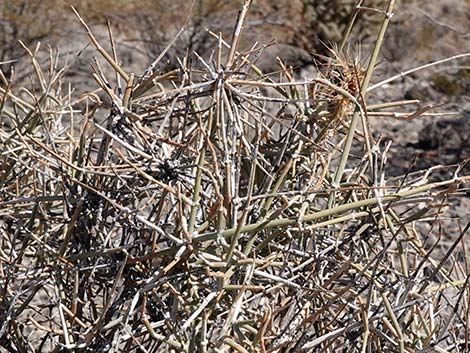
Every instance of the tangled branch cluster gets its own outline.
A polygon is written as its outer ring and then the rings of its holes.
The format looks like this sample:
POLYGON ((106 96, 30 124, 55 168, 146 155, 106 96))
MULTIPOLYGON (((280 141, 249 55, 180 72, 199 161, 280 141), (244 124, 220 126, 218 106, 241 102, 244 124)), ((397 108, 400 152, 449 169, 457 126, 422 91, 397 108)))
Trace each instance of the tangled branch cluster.
POLYGON ((77 98, 61 84, 65 73, 52 54, 48 72, 43 69, 30 51, 37 78, 31 90, 15 91, 3 76, 0 140, 2 146, 0 184, 0 346, 11 352, 72 350, 78 352, 318 352, 425 351, 432 346, 463 348, 466 321, 464 297, 468 295, 468 272, 451 256, 468 228, 463 229, 442 261, 436 261, 415 225, 427 219, 438 220, 449 195, 456 194, 465 176, 434 183, 427 182, 430 171, 394 179, 386 178, 386 151, 367 129, 367 106, 359 91, 364 72, 353 62, 333 56, 326 75, 300 81, 295 79, 292 70, 282 66, 278 74, 262 74, 254 63, 262 47, 238 53, 237 29, 231 44, 214 34, 214 56, 206 61, 195 53, 181 59, 181 69, 159 73, 157 60, 140 77, 124 72, 116 57, 106 54, 83 21, 93 43, 117 74, 114 80, 107 76, 97 60, 93 67, 97 90, 77 98), (364 145, 359 158, 352 158, 336 184, 335 177, 352 117, 356 112, 364 122, 362 131, 354 130, 355 143, 364 145))

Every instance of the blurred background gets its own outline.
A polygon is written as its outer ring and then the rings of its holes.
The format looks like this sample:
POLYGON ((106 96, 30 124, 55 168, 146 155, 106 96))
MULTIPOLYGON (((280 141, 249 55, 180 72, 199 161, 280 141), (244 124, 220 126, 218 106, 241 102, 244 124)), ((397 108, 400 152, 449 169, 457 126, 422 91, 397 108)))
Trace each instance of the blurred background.
MULTIPOLYGON (((140 75, 174 37, 185 21, 191 2, 187 0, 41 0, 10 0, 0 2, 0 69, 17 84, 27 83, 33 69, 25 50, 19 41, 32 50, 41 42, 41 48, 36 55, 40 62, 47 63, 50 50, 57 50, 62 62, 71 65, 66 76, 78 91, 93 90, 95 84, 90 78, 90 66, 97 51, 89 42, 88 36, 77 20, 70 7, 74 6, 106 49, 110 50, 107 22, 112 30, 120 63, 128 71, 140 75)), ((368 98, 369 102, 381 102, 385 100, 418 99, 423 107, 430 104, 441 105, 433 112, 452 112, 456 114, 437 117, 424 117, 407 122, 392 118, 371 118, 370 122, 376 134, 382 136, 384 141, 393 140, 390 161, 391 165, 390 174, 400 175, 410 169, 426 168, 432 165, 456 163, 470 155, 470 61, 467 57, 415 73, 372 92, 368 98), (417 156, 415 165, 409 164, 417 156)), ((330 55, 330 50, 340 39, 357 0, 256 0, 253 5, 244 29, 242 46, 246 49, 257 43, 267 45, 257 64, 266 72, 279 71, 278 57, 304 77, 317 74, 313 59, 321 63, 323 55, 330 55)), ((470 0, 401 0, 398 4, 386 37, 376 73, 375 82, 417 66, 470 51, 470 0)), ((162 72, 178 67, 178 60, 194 51, 209 61, 215 40, 211 33, 222 33, 224 39, 229 41, 242 0, 196 0, 185 31, 173 45, 159 65, 162 72)), ((381 16, 379 10, 385 9, 388 1, 380 0, 362 1, 363 9, 354 28, 348 48, 349 55, 360 59, 366 65, 369 53, 369 43, 373 43, 381 16)))

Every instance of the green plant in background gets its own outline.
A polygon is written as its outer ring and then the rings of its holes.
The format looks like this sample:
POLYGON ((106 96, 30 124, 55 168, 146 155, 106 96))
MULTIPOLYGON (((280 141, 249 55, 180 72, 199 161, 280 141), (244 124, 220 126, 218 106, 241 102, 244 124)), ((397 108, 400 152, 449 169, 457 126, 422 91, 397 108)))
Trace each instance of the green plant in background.
POLYGON ((434 88, 441 92, 453 97, 459 96, 468 91, 470 84, 470 69, 463 68, 458 70, 455 74, 443 74, 439 73, 432 75, 431 80, 430 80, 434 88))
POLYGON ((352 16, 358 9, 362 9, 360 16, 354 18, 354 29, 358 38, 362 40, 375 36, 374 32, 381 21, 381 17, 375 9, 385 8, 387 2, 382 0, 366 1, 357 1, 353 0, 341 1, 309 0, 301 0, 302 6, 301 7, 302 19, 296 31, 296 42, 302 43, 303 47, 312 52, 328 55, 328 48, 334 43, 339 43, 344 36, 344 32, 347 31, 352 16))

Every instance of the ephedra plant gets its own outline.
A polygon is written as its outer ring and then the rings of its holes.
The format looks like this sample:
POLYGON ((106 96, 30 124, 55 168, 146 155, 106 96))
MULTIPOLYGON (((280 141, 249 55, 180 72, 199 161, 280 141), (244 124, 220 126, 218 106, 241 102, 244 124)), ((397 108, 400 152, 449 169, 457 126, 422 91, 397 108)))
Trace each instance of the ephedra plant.
MULTIPOLYGON (((437 226, 450 198, 460 197, 468 176, 460 175, 460 166, 454 166, 453 179, 429 182, 437 167, 396 178, 387 177, 386 146, 369 129, 367 96, 370 89, 381 89, 381 84, 369 85, 395 3, 390 0, 377 33, 376 44, 366 64, 347 54, 343 44, 333 50, 317 76, 298 80, 294 71, 280 62, 278 73, 263 73, 254 63, 265 47, 256 43, 248 50, 241 50, 240 42, 251 1, 244 1, 231 39, 212 32, 214 53, 208 59, 191 52, 179 59, 179 68, 166 73, 157 68, 166 51, 141 73, 130 73, 121 64, 111 35, 112 52, 106 51, 81 16, 75 13, 101 59, 91 63, 95 91, 76 92, 64 83, 68 66, 62 67, 53 51, 48 65, 40 66, 36 50, 26 49, 35 71, 31 86, 18 87, 1 72, 0 273, 0 348, 7 352, 455 352, 468 350, 468 267, 463 239, 470 225, 462 225, 442 257, 434 256, 441 238, 429 246, 419 225, 426 222, 437 226)), ((373 106, 375 112, 386 107, 404 108, 414 102, 402 101, 373 106)), ((359 6, 352 15, 351 26, 362 11, 359 6)), ((417 110, 404 115, 414 118, 425 112, 417 110)))

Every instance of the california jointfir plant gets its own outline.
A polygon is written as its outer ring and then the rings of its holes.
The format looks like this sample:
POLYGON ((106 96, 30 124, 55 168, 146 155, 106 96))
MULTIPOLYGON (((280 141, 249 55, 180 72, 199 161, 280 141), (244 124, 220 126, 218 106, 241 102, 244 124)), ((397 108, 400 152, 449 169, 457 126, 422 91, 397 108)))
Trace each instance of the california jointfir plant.
MULTIPOLYGON (((382 10, 383 18, 376 30, 377 41, 368 60, 353 57, 340 44, 322 64, 322 74, 300 79, 292 69, 279 62, 280 70, 274 74, 263 72, 254 64, 264 47, 260 43, 242 52, 240 42, 251 1, 244 1, 231 39, 211 32, 213 55, 207 58, 191 52, 179 59, 179 68, 164 73, 157 68, 163 54, 141 72, 133 74, 120 65, 116 50, 106 51, 80 14, 74 12, 100 58, 91 63, 95 91, 77 92, 63 83, 67 69, 52 50, 48 65, 39 65, 36 50, 25 48, 34 69, 30 86, 16 87, 10 73, 1 73, 0 274, 0 348, 9 352, 393 352, 463 351, 468 343, 468 272, 459 256, 468 225, 463 225, 443 258, 434 258, 433 247, 426 246, 418 224, 429 221, 437 225, 450 196, 459 198, 469 177, 460 174, 460 166, 454 166, 453 179, 430 182, 434 168, 397 178, 387 177, 387 147, 369 130, 367 97, 378 54, 395 5, 391 0, 382 10)), ((402 108, 410 102, 383 102, 383 107, 402 108)), ((361 9, 356 7, 350 18, 361 16, 361 9)), ((374 89, 381 89, 380 78, 374 78, 374 89)), ((417 110, 407 115, 414 118, 425 112, 417 110)))

